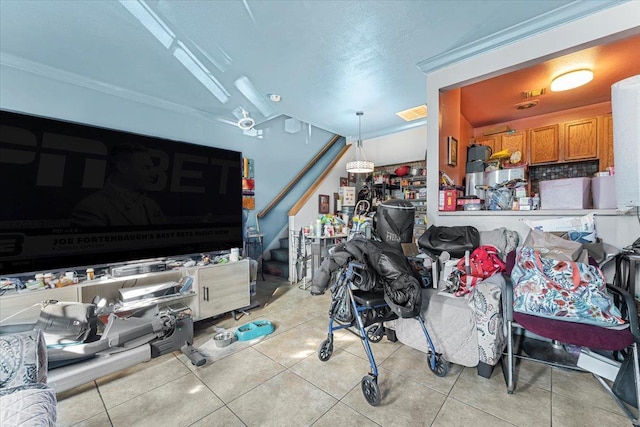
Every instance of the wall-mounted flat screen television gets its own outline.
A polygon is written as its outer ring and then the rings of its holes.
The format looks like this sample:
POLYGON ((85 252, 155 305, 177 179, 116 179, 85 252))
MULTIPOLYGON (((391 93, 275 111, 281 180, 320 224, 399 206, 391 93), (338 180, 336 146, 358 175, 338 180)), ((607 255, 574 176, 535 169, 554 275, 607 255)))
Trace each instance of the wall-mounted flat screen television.
POLYGON ((129 261, 227 250, 242 245, 242 207, 241 156, 239 152, 0 110, 0 274, 4 275, 129 261))

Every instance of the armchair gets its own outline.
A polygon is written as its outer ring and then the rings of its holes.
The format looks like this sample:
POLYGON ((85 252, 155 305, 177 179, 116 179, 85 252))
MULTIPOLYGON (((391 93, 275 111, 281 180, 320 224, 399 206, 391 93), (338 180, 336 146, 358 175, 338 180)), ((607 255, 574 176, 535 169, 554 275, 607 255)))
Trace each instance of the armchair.
MULTIPOLYGON (((515 356, 555 366, 590 372, 613 398, 634 425, 638 426, 640 421, 637 413, 640 403, 640 382, 639 359, 640 330, 638 324, 638 314, 634 298, 623 289, 608 284, 607 289, 613 296, 614 304, 619 308, 623 318, 629 325, 623 329, 610 328, 584 323, 571 322, 517 312, 513 311, 513 283, 510 276, 515 259, 514 253, 507 262, 507 269, 505 276, 507 284, 504 296, 504 318, 507 330, 507 359, 506 374, 507 390, 510 395, 515 392, 514 368, 515 356), (622 354, 629 358, 632 373, 631 392, 623 398, 615 393, 600 373, 574 365, 569 365, 516 355, 514 349, 514 331, 517 327, 553 341, 603 352, 613 352, 611 355, 622 354), (623 399, 636 408, 635 412, 623 403, 623 399)), ((619 362, 612 360, 614 366, 619 366, 619 362)), ((617 382, 621 375, 615 378, 617 382)))
MULTIPOLYGON (((435 289, 423 289, 422 306, 422 314, 434 344, 448 361, 462 366, 477 367, 478 374, 486 378, 490 377, 495 366, 500 361, 505 344, 502 315, 501 296, 504 290, 505 280, 501 274, 497 274, 477 284, 470 295, 463 297, 444 296, 435 289)), ((394 330, 397 338, 401 343, 424 352, 428 352, 420 326, 414 319, 408 318, 386 322, 385 326, 394 330)))

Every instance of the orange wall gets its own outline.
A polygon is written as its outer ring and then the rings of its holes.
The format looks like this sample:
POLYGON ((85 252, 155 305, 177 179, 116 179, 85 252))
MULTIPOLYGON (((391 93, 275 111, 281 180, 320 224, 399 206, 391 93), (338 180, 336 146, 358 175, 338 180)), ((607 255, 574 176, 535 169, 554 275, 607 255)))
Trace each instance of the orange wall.
POLYGON ((444 172, 453 179, 456 185, 462 185, 462 179, 464 175, 464 165, 466 162, 466 151, 467 141, 462 139, 460 132, 461 118, 460 109, 461 91, 460 88, 446 91, 440 93, 440 105, 439 160, 440 170, 444 172), (447 140, 450 135, 458 140, 457 165, 455 167, 447 165, 448 148, 447 140))

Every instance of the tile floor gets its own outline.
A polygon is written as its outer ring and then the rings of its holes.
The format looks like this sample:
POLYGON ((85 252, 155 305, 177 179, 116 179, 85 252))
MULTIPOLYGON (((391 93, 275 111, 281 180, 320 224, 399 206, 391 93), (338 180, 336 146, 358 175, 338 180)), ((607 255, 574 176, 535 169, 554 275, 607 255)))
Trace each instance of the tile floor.
POLYGON ((264 305, 235 321, 230 315, 196 323, 195 344, 208 359, 203 367, 194 367, 181 352, 165 355, 58 395, 58 426, 327 426, 346 425, 369 426, 468 426, 627 426, 631 424, 590 374, 571 372, 523 361, 519 366, 517 390, 513 395, 507 394, 501 369, 497 368, 489 380, 478 376, 475 369, 452 365, 448 375, 441 378, 434 376, 427 366, 424 354, 398 342, 392 343, 385 338, 372 346, 379 369, 379 384, 383 400, 378 407, 369 406, 362 394, 359 381, 370 370, 366 355, 358 338, 344 331, 335 333, 334 353, 328 362, 320 362, 317 356, 318 345, 326 338, 330 295, 313 296, 280 278, 265 275, 266 281, 258 281, 258 298, 264 305), (216 347, 211 338, 218 328, 231 329, 256 319, 269 319, 277 327, 273 334, 254 341, 236 342, 225 348, 216 347))

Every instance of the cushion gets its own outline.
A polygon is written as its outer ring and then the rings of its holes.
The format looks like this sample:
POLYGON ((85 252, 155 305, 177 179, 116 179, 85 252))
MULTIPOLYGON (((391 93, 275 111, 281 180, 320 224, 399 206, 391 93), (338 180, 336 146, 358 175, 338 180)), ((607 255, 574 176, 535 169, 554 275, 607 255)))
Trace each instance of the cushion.
POLYGON ((490 245, 496 247, 500 252, 502 260, 504 261, 507 254, 515 250, 519 242, 519 236, 517 232, 511 230, 507 230, 504 226, 490 231, 479 231, 480 237, 479 246, 483 246, 490 245))
POLYGON ((601 327, 594 325, 550 319, 537 316, 514 312, 513 315, 515 321, 527 330, 546 338, 557 340, 563 343, 586 347, 599 350, 611 351, 624 349, 633 343, 633 336, 628 328, 620 330, 601 327))
POLYGON ((29 331, 4 335, 0 336, 0 389, 19 386, 27 384, 46 383, 47 377, 47 354, 45 341, 42 332, 38 329, 29 331))
POLYGON ((7 394, 0 394, 0 424, 4 427, 41 426, 54 426, 57 418, 56 398, 55 391, 43 384, 31 384, 21 386, 7 390, 1 390, 7 394))

